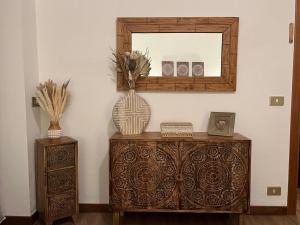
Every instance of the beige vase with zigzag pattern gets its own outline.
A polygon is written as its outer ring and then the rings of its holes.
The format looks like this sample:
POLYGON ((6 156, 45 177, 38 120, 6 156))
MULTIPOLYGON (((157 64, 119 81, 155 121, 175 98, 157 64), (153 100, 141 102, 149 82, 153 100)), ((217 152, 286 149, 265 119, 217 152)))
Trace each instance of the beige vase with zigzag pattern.
POLYGON ((123 135, 129 135, 140 134, 144 131, 150 120, 151 112, 149 104, 141 97, 135 93, 135 90, 131 89, 127 96, 121 97, 115 105, 113 109, 112 115, 113 119, 115 125, 118 129, 123 135))

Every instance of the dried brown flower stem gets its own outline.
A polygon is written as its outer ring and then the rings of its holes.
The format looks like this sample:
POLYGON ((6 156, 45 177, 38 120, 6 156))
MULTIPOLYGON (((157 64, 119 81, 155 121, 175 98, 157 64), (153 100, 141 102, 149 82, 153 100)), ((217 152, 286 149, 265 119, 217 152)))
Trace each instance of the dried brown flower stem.
POLYGON ((129 89, 134 89, 135 87, 136 82, 139 78, 146 77, 148 76, 151 69, 150 65, 151 61, 151 60, 148 55, 148 51, 144 54, 138 51, 132 51, 131 53, 127 52, 123 53, 118 52, 114 52, 112 53, 115 59, 116 60, 112 60, 116 65, 116 71, 122 73, 122 74, 128 85, 129 89))

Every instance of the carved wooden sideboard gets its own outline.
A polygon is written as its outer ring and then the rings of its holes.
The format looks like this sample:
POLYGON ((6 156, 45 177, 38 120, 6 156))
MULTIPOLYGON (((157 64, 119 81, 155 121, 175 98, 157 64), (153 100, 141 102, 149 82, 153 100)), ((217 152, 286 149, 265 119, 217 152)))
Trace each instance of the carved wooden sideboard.
POLYGON ((114 225, 119 223, 119 214, 126 211, 159 212, 199 212, 222 213, 232 213, 238 222, 240 214, 248 212, 249 208, 250 160, 250 153, 251 141, 238 133, 231 137, 208 136, 207 133, 194 133, 192 138, 162 138, 159 132, 150 132, 139 135, 126 136, 116 133, 110 138, 110 203, 114 213, 113 219, 114 225))
POLYGON ((78 152, 77 141, 68 137, 64 137, 56 139, 36 139, 36 173, 37 195, 37 209, 40 217, 47 225, 51 225, 54 220, 60 219, 66 217, 73 216, 74 223, 76 223, 76 216, 78 212, 78 152))

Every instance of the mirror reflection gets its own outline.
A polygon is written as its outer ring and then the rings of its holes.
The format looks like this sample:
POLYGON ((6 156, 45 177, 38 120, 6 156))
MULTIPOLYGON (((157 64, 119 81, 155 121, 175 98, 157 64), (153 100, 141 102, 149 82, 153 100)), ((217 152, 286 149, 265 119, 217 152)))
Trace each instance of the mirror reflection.
POLYGON ((222 46, 222 33, 132 33, 132 50, 138 50, 144 52, 148 49, 151 60, 151 70, 149 76, 180 77, 191 77, 195 76, 214 77, 221 77, 222 46))

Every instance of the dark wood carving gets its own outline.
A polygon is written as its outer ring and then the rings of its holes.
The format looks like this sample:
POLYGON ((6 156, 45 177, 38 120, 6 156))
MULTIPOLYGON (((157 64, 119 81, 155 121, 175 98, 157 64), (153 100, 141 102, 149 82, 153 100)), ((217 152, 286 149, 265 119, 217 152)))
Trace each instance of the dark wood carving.
POLYGON ((117 208, 121 209, 125 208, 129 209, 140 208, 163 208, 174 209, 178 208, 178 197, 176 194, 176 180, 178 171, 177 166, 176 154, 172 150, 172 146, 164 145, 156 146, 156 143, 142 143, 138 142, 133 144, 125 143, 116 143, 112 145, 111 152, 111 164, 112 200, 112 204, 117 208))
POLYGON ((52 171, 48 172, 48 193, 51 194, 59 193, 73 189, 77 188, 76 187, 76 173, 75 168, 69 168, 71 169, 67 169, 52 171))
POLYGON ((123 211, 156 211, 209 212, 242 213, 248 212, 249 208, 250 159, 250 140, 238 134, 233 137, 223 137, 209 136, 205 133, 195 133, 192 138, 161 138, 159 133, 154 132, 131 136, 123 136, 117 133, 110 139, 110 201, 112 208, 116 214, 123 211))
POLYGON ((64 167, 73 166, 75 165, 75 156, 74 151, 75 147, 74 144, 70 144, 68 145, 50 146, 48 147, 47 156, 47 164, 48 169, 55 169, 64 167))
POLYGON ((181 209, 217 210, 232 212, 244 212, 248 210, 248 152, 249 146, 242 143, 221 143, 209 144, 201 142, 202 143, 182 143, 181 153, 182 163, 181 172, 182 182, 180 186, 181 192, 181 209))
POLYGON ((78 165, 77 167, 78 158, 77 141, 68 137, 64 137, 57 139, 36 139, 36 154, 37 200, 37 208, 40 219, 44 221, 47 225, 51 225, 56 220, 66 217, 73 216, 78 214, 78 165))
POLYGON ((65 217, 66 213, 68 215, 74 215, 72 214, 76 213, 76 195, 75 191, 70 193, 58 195, 54 195, 53 197, 49 197, 49 217, 54 218, 58 218, 65 217))

